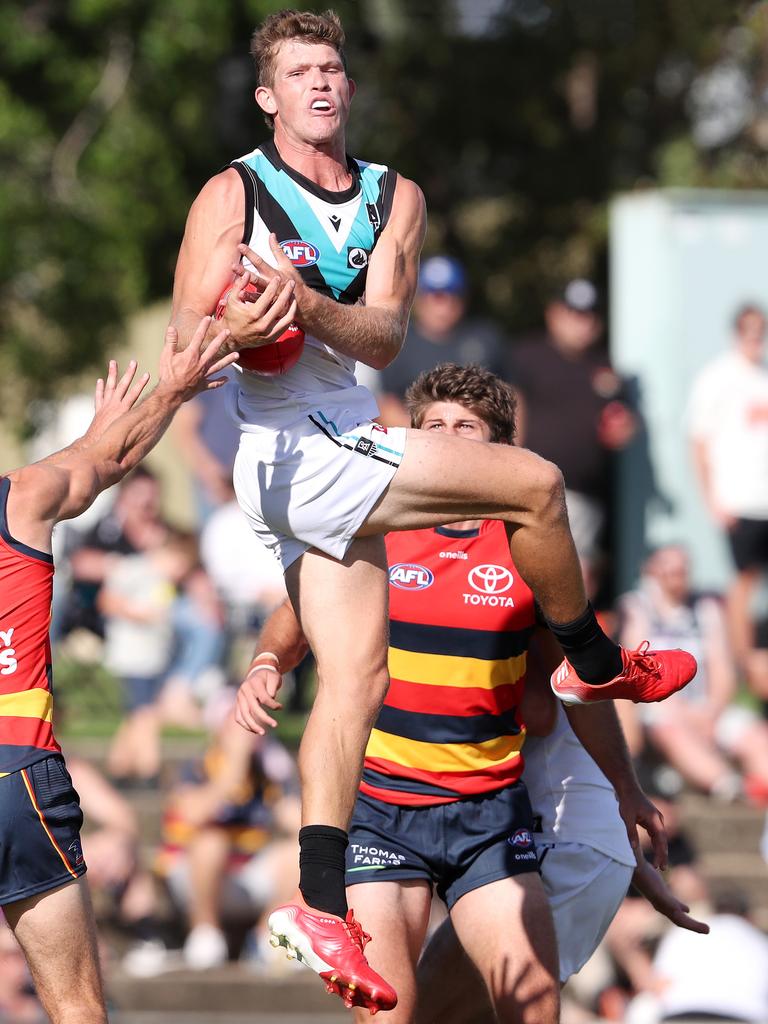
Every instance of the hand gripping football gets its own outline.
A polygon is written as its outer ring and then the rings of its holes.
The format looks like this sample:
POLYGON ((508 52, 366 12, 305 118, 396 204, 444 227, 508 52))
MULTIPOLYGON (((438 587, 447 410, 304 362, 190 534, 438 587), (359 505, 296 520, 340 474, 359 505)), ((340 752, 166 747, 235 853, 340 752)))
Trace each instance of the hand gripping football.
MULTIPOLYGON (((305 336, 304 332, 298 324, 292 322, 275 341, 256 348, 247 348, 240 350, 237 365, 250 372, 265 375, 279 375, 285 373, 297 363, 303 351, 305 336)), ((227 285, 219 298, 213 318, 219 320, 224 314, 230 292, 236 285, 236 281, 227 285)), ((259 290, 252 282, 245 287, 245 293, 258 294, 259 290)))

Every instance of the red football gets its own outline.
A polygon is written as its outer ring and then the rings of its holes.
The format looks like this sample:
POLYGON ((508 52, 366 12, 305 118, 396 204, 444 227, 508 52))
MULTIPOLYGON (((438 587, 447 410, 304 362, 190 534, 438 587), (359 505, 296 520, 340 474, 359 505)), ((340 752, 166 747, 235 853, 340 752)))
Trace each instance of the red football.
MULTIPOLYGON (((297 363, 303 351, 305 335, 299 324, 291 323, 276 341, 256 348, 248 348, 240 350, 237 365, 246 370, 264 375, 277 375, 285 373, 297 363)), ((235 285, 231 282, 224 290, 219 298, 214 315, 215 320, 221 319, 225 310, 229 293, 235 285)), ((245 290, 247 293, 258 294, 259 290, 253 283, 249 283, 245 290)))

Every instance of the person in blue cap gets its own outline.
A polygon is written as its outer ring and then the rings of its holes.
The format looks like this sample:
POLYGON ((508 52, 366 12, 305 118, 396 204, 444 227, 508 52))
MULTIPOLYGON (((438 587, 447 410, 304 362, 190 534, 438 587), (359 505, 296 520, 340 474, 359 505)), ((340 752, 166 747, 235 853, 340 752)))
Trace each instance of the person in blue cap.
POLYGON ((504 378, 506 374, 506 338, 500 327, 491 320, 468 316, 468 284, 465 269, 457 259, 446 255, 436 255, 423 260, 420 266, 418 288, 404 345, 397 359, 381 372, 379 380, 381 420, 387 426, 408 425, 409 418, 402 399, 410 384, 423 372, 428 372, 441 363, 453 363, 458 365, 477 364, 504 378))

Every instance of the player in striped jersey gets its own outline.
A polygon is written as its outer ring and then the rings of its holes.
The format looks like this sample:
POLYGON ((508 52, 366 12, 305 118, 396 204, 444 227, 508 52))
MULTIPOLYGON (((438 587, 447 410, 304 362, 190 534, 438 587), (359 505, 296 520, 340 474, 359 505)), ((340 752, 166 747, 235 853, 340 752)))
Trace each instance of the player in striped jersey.
MULTIPOLYGON (((533 815, 521 777, 525 726, 519 714, 532 647, 540 660, 556 665, 562 656, 547 631, 538 626, 532 595, 512 564, 503 525, 490 520, 387 535, 390 588, 390 687, 369 739, 359 794, 351 825, 347 869, 350 903, 377 927, 369 958, 373 966, 393 982, 399 994, 392 1022, 410 1022, 416 1003, 415 967, 428 922, 433 882, 446 903, 459 936, 485 979, 498 1019, 544 1022, 557 1019, 559 978, 552 922, 536 859, 533 815)), ((408 397, 415 427, 510 444, 514 433, 514 401, 510 388, 484 369, 445 364, 418 379, 408 397)), ((260 648, 238 698, 240 723, 257 731, 275 723, 271 715, 280 669, 289 669, 307 648, 295 617, 286 603, 266 625, 260 648)), ((622 787, 624 813, 632 823, 641 822, 654 834, 663 857, 663 830, 659 817, 637 786, 611 704, 568 711, 611 780, 622 787)), ((616 874, 624 892, 632 870, 624 867, 616 874)), ((611 827, 629 847, 617 813, 611 827)))
POLYGON ((204 343, 209 321, 206 317, 186 350, 178 352, 176 330, 170 327, 160 361, 159 382, 144 402, 137 404, 150 375, 137 378, 135 361, 118 381, 117 363, 110 362, 108 376, 97 383, 95 415, 86 433, 73 444, 36 463, 13 470, 0 477, 0 852, 0 906, 25 954, 40 999, 53 1024, 105 1024, 107 1018, 99 971, 95 927, 84 874, 86 870, 79 835, 83 815, 52 727, 52 672, 49 633, 53 578, 52 531, 58 521, 72 518, 87 510, 100 492, 120 480, 158 442, 181 403, 204 389, 218 387, 225 379, 206 380, 232 362, 233 357, 217 357, 227 332, 221 332, 209 345, 204 343))

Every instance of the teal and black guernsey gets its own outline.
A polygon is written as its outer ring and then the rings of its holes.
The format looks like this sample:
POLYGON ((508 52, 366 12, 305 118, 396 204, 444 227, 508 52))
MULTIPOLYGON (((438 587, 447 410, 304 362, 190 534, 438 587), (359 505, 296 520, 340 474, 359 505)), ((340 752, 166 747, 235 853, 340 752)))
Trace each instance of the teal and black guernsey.
POLYGON ((245 225, 243 241, 269 262, 273 263, 268 241, 269 233, 274 232, 284 251, 299 270, 307 285, 340 303, 351 304, 358 302, 364 294, 369 259, 390 216, 397 175, 395 171, 384 166, 347 157, 347 164, 353 183, 340 193, 323 189, 284 163, 271 140, 230 165, 241 175, 245 190, 245 225))

